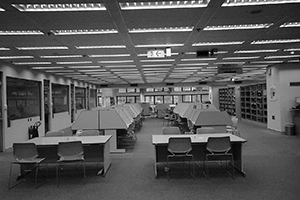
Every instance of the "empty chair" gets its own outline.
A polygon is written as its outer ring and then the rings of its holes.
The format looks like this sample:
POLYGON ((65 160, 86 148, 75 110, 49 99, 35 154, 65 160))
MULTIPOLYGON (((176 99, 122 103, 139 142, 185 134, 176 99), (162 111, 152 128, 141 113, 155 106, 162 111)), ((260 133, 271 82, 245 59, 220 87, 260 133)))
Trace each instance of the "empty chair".
POLYGON ((64 136, 64 132, 62 131, 48 131, 45 135, 45 137, 59 137, 64 136))
POLYGON ((15 186, 22 182, 15 183, 17 184, 11 186, 11 182, 12 168, 13 164, 23 165, 25 168, 27 164, 27 167, 31 167, 29 171, 32 171, 30 170, 35 169, 35 188, 37 188, 42 185, 37 186, 38 172, 40 168, 40 164, 46 159, 44 158, 38 158, 38 152, 35 144, 33 143, 14 143, 13 146, 13 155, 17 161, 11 162, 8 187, 10 189, 15 186))
POLYGON ((215 133, 215 129, 212 127, 200 127, 202 128, 197 128, 196 130, 196 134, 204 134, 211 133, 215 133))
POLYGON ((234 178, 234 162, 232 153, 228 152, 231 150, 231 144, 229 135, 224 137, 209 137, 207 142, 206 149, 209 152, 206 154, 205 171, 206 177, 209 178, 208 168, 207 163, 210 161, 216 161, 221 162, 225 161, 226 163, 226 170, 229 175, 233 178, 234 178), (228 169, 228 163, 230 160, 232 167, 232 174, 229 173, 227 167, 228 169))
POLYGON ((179 128, 180 127, 163 127, 162 130, 162 134, 165 135, 180 134, 181 134, 181 132, 179 128))
POLYGON ((61 165, 65 164, 82 162, 83 163, 83 167, 84 185, 85 183, 86 174, 85 171, 85 163, 83 146, 81 141, 71 141, 67 142, 59 142, 58 147, 58 154, 59 158, 57 161, 56 169, 57 183, 57 188, 59 185, 59 176, 58 174, 59 170, 58 170, 61 165))
POLYGON ((195 170, 194 165, 195 163, 193 154, 189 154, 192 150, 191 138, 189 137, 170 137, 168 141, 168 152, 171 154, 167 156, 167 165, 166 169, 168 181, 169 179, 169 175, 170 169, 169 165, 170 159, 175 158, 182 158, 181 162, 182 161, 185 162, 187 157, 188 159, 191 177, 192 176, 194 180, 195 178, 195 170), (192 160, 192 172, 191 170, 190 163, 192 160))

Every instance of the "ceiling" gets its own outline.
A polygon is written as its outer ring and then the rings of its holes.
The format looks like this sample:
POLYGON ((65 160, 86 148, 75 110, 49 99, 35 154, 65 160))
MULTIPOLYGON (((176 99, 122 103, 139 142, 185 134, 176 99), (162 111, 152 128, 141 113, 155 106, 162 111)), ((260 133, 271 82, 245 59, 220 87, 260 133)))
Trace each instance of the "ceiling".
POLYGON ((187 1, 164 1, 100 0, 0 0, 0 46, 0 61, 9 63, 24 68, 28 68, 87 82, 100 86, 115 87, 163 85, 206 84, 226 84, 230 81, 256 82, 265 80, 267 66, 285 62, 290 63, 299 62, 300 52, 300 3, 294 0, 279 1, 273 0, 263 0, 264 4, 256 5, 251 0, 233 0, 223 1, 219 0, 187 1), (229 28, 229 30, 208 30, 214 26, 220 29, 229 28), (92 11, 81 10, 74 11, 74 8, 93 9, 92 11), (233 3, 247 2, 247 5, 238 5, 233 3), (22 8, 36 8, 28 11, 22 11, 22 8), (169 8, 159 8, 158 5, 167 5, 169 8), (54 8, 59 8, 63 11, 50 11, 54 8), (171 49, 171 54, 167 55, 167 49, 171 49), (186 8, 190 3, 194 8, 186 8), (144 32, 132 32, 144 30, 148 30, 144 32), (281 27, 286 24, 291 27, 281 27), (236 42, 230 45, 226 42, 236 42), (199 1, 201 6, 196 6, 199 1), (131 10, 129 6, 135 6, 131 10), (261 29, 258 25, 264 25, 261 29), (34 35, 28 32, 34 31, 34 35), (67 8, 67 11, 60 8, 67 8), (149 53, 154 50, 154 54, 149 53))

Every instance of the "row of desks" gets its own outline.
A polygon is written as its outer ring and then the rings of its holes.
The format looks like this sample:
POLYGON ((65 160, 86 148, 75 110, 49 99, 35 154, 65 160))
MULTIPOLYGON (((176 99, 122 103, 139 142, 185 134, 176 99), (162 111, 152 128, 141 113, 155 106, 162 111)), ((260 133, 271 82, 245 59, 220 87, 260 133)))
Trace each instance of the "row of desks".
MULTIPOLYGON (((111 164, 110 153, 110 144, 109 140, 111 139, 111 135, 105 135, 103 136, 81 136, 77 137, 73 136, 69 137, 44 137, 34 138, 25 142, 32 142, 36 144, 38 149, 39 155, 40 157, 44 157, 46 158, 45 162, 50 163, 56 163, 58 158, 57 153, 57 147, 59 142, 68 141, 74 141, 78 140, 82 141, 84 149, 84 153, 86 162, 98 163, 102 164, 101 170, 99 168, 98 175, 102 173, 104 177, 108 171, 111 164)), ((245 174, 243 170, 242 159, 242 144, 246 142, 246 140, 237 136, 230 134, 225 133, 223 134, 209 134, 187 135, 152 135, 152 143, 154 147, 155 151, 155 175, 157 178, 158 164, 161 163, 165 163, 167 158, 168 152, 167 148, 168 144, 168 139, 171 137, 190 137, 192 142, 192 147, 193 149, 191 153, 194 155, 195 161, 205 161, 205 150, 208 137, 219 136, 230 136, 231 141, 232 145, 232 151, 234 158, 234 162, 235 168, 243 174, 245 174)))

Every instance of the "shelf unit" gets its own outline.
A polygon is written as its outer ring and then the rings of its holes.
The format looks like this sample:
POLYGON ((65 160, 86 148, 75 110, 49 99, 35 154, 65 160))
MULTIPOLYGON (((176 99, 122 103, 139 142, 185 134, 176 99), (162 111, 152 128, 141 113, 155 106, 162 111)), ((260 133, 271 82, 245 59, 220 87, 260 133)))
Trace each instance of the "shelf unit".
POLYGON ((261 83, 257 84, 241 86, 240 88, 241 92, 241 117, 244 119, 261 122, 263 123, 267 123, 267 94, 266 83, 261 83))
POLYGON ((219 110, 223 111, 227 111, 228 114, 232 116, 236 116, 236 98, 235 87, 228 87, 226 88, 220 88, 219 91, 219 110))

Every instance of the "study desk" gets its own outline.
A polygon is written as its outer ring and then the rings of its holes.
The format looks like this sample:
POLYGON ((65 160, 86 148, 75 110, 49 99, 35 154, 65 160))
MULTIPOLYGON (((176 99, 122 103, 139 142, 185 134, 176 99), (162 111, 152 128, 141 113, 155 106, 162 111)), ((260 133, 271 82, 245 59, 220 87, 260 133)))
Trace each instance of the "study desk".
POLYGON ((85 161, 93 163, 100 163, 104 166, 98 171, 97 175, 101 175, 105 176, 111 164, 110 155, 110 143, 111 135, 100 135, 98 136, 80 136, 58 137, 39 137, 31 139, 24 142, 31 143, 35 143, 38 149, 39 157, 45 157, 45 163, 56 163, 58 159, 57 150, 59 142, 76 141, 81 141, 83 145, 85 161))
POLYGON ((242 144, 246 142, 246 140, 238 136, 226 133, 215 133, 211 134, 203 134, 181 135, 153 135, 152 138, 152 144, 154 145, 155 153, 155 177, 159 176, 158 175, 158 164, 161 163, 166 163, 167 161, 167 155, 169 155, 169 153, 167 149, 169 137, 190 137, 192 142, 192 149, 191 154, 195 155, 194 156, 195 161, 204 161, 206 160, 206 156, 205 154, 208 137, 230 136, 231 143, 232 147, 231 151, 233 155, 234 159, 234 165, 235 169, 239 171, 244 176, 245 176, 245 172, 243 171, 242 154, 242 144))

